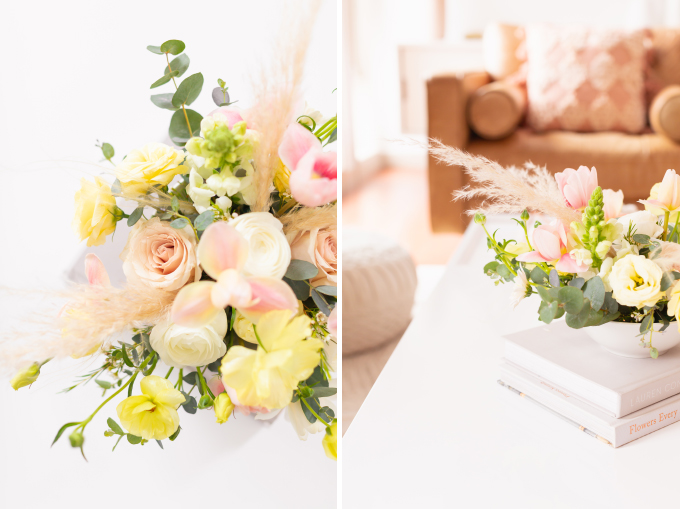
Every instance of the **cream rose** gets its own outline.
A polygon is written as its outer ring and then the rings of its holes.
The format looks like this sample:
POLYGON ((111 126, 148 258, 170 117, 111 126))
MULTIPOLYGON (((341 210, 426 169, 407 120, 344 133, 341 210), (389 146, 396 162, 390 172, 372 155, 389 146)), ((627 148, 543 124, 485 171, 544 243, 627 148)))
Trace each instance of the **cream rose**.
POLYGON ((614 263, 607 279, 613 291, 613 296, 619 304, 640 308, 656 304, 664 295, 660 288, 663 271, 656 263, 640 255, 631 254, 620 259, 614 263))
POLYGON ((170 183, 176 175, 189 172, 189 168, 182 165, 185 157, 183 152, 162 143, 150 143, 139 149, 131 151, 126 157, 116 168, 115 173, 125 193, 142 194, 151 186, 159 184, 164 186, 170 183))
POLYGON ((120 256, 123 261, 123 269, 129 283, 133 285, 141 285, 169 291, 179 290, 188 283, 200 280, 201 272, 196 252, 197 243, 192 229, 188 224, 184 229, 180 230, 171 227, 168 222, 161 221, 156 217, 148 221, 140 220, 133 228, 129 235, 127 244, 120 256))
POLYGON ((291 256, 291 250, 283 231, 283 224, 271 214, 267 212, 251 212, 239 216, 229 223, 233 227, 242 234, 249 244, 249 255, 243 271, 244 276, 282 278, 290 264, 291 256))
POLYGON ((337 234, 336 230, 324 229, 317 228, 310 231, 298 234, 291 244, 291 248, 292 258, 306 261, 313 264, 318 268, 319 272, 311 281, 312 286, 320 286, 324 285, 337 286, 337 234))
POLYGON ((72 227, 81 240, 87 239, 87 246, 98 246, 104 244, 107 236, 115 231, 116 221, 114 214, 116 207, 116 199, 112 196, 110 186, 101 178, 95 176, 95 183, 90 182, 84 178, 81 179, 81 189, 75 193, 75 215, 72 223, 72 227))
POLYGON ((220 312, 209 324, 196 328, 183 327, 167 321, 157 324, 152 330, 150 336, 151 347, 159 354, 161 359, 166 365, 176 367, 190 366, 194 367, 206 365, 224 356, 226 352, 226 347, 224 340, 227 330, 227 318, 225 312, 220 312))

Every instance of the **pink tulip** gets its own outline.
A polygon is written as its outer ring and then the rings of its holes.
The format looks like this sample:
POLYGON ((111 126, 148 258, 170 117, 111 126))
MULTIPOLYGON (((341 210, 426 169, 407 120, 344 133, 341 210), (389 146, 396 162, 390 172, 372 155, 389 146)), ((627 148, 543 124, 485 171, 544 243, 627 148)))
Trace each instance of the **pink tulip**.
POLYGON ((220 221, 209 226, 204 232, 197 249, 198 258, 203 269, 214 281, 201 281, 189 284, 180 290, 172 305, 171 320, 176 324, 188 327, 197 327, 208 323, 226 307, 231 306, 237 309, 253 323, 257 323, 262 315, 269 311, 287 309, 291 311, 291 316, 298 312, 298 302, 292 289, 284 282, 278 279, 265 277, 245 277, 242 272, 248 256, 248 242, 235 228, 224 221, 220 221))
MULTIPOLYGON (((227 117, 228 128, 232 129, 234 125, 238 122, 244 121, 244 119, 239 111, 233 108, 226 106, 222 106, 212 111, 208 116, 212 116, 217 113, 221 113, 223 115, 227 117)), ((250 128, 250 127, 247 123, 247 127, 250 128)))
POLYGON ((594 189, 598 186, 597 173, 594 167, 590 170, 585 166, 580 166, 578 170, 568 168, 561 172, 554 175, 560 190, 566 201, 568 206, 574 209, 581 209, 586 207, 594 189))
POLYGON ((607 220, 620 217, 622 209, 624 196, 621 190, 615 192, 611 189, 603 190, 605 220, 607 220))
POLYGON ((656 199, 640 200, 639 202, 653 207, 657 207, 666 212, 673 212, 680 209, 680 175, 676 174, 675 170, 669 169, 666 172, 662 181, 659 186, 656 199))
POLYGON ((326 204, 333 201, 337 198, 337 154, 333 152, 324 152, 318 138, 307 129, 298 123, 293 123, 287 128, 279 148, 279 156, 284 165, 291 170, 291 176, 289 182, 291 192, 296 201, 305 206, 314 207, 326 204))
POLYGON ((556 269, 561 272, 576 273, 588 271, 588 267, 577 263, 575 259, 570 255, 567 249, 567 237, 566 232, 562 223, 557 220, 548 225, 541 225, 532 231, 532 243, 535 251, 522 254, 515 258, 519 261, 533 263, 544 263, 555 264, 556 269))

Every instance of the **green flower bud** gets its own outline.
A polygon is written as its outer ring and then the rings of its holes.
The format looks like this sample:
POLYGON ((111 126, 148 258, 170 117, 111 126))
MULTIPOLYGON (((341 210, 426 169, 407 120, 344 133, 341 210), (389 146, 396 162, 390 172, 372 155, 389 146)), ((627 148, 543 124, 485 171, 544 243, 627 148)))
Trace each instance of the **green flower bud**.
POLYGON ((477 224, 484 225, 486 221, 486 217, 484 214, 480 213, 475 213, 474 218, 474 222, 477 224))
POLYGON ((303 387, 299 387, 300 398, 305 399, 311 397, 313 394, 313 389, 307 386, 301 386, 303 387))
POLYGON ((33 365, 20 371, 11 379, 10 383, 13 389, 17 390, 22 387, 30 385, 37 380, 40 373, 40 364, 34 363, 33 365))
POLYGON ((77 447, 82 447, 82 446, 84 442, 84 437, 82 433, 80 431, 76 430, 70 436, 69 434, 69 439, 72 447, 76 448, 77 447))
POLYGON ((199 409, 203 409, 208 408, 213 405, 213 401, 209 394, 204 394, 199 400, 198 405, 197 405, 199 409))
POLYGON ((520 217, 523 221, 527 221, 528 220, 530 216, 528 210, 526 209, 523 211, 522 212, 520 217))

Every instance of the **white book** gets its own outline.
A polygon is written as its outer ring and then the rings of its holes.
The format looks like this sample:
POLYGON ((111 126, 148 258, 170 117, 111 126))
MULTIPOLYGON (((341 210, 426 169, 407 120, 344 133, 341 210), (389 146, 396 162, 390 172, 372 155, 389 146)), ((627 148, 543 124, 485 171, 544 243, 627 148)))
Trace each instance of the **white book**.
POLYGON ((619 418, 680 393, 680 347, 674 348, 656 359, 651 358, 637 359, 622 357, 604 350, 583 331, 568 327, 562 319, 552 323, 505 336, 505 358, 520 367, 544 379, 552 381, 576 397, 610 415, 619 418))
POLYGON ((568 391, 529 372, 509 362, 501 364, 501 382, 509 389, 557 414, 585 432, 614 447, 619 447, 680 420, 680 394, 633 413, 623 418, 617 419, 589 405, 578 398, 573 397, 568 391))

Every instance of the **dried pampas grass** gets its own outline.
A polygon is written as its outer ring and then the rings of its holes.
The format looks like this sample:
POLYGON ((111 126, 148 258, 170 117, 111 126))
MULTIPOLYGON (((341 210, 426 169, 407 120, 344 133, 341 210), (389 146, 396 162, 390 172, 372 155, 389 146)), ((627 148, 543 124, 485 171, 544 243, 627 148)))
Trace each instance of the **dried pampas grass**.
POLYGON ((490 215, 498 214, 519 213, 525 209, 559 219, 566 224, 580 219, 581 214, 567 206, 552 174, 542 167, 527 163, 524 168, 510 167, 506 168, 497 163, 480 156, 474 156, 458 149, 449 147, 436 140, 430 140, 429 152, 439 161, 451 166, 461 166, 474 184, 453 192, 454 200, 482 198, 483 202, 477 209, 467 211, 468 216, 480 212, 490 215))
POLYGON ((305 231, 309 231, 317 228, 322 229, 326 228, 331 229, 337 229, 337 205, 327 205, 320 208, 298 207, 279 218, 283 225, 285 235, 287 235, 305 231))
POLYGON ((300 91, 306 54, 315 18, 321 3, 318 0, 300 0, 287 3, 269 62, 263 62, 253 81, 253 87, 255 94, 255 107, 250 111, 249 119, 259 133, 259 147, 254 158, 255 165, 254 182, 257 192, 256 202, 252 207, 252 211, 268 211, 271 204, 270 193, 274 175, 278 162, 278 148, 288 124, 296 119, 291 118, 296 104, 300 99, 300 91))
POLYGON ((89 354, 100 346, 108 347, 118 334, 136 328, 141 328, 155 324, 168 317, 176 292, 136 287, 119 288, 84 285, 77 285, 68 290, 50 293, 41 292, 42 296, 54 301, 58 300, 67 302, 60 312, 32 314, 25 325, 29 330, 14 331, 0 337, 0 375, 10 375, 34 362, 41 362, 49 358, 81 357, 89 354))
POLYGON ((651 253, 650 258, 658 265, 659 265, 664 272, 675 271, 680 271, 680 245, 674 242, 659 241, 660 243, 660 247, 651 253))

